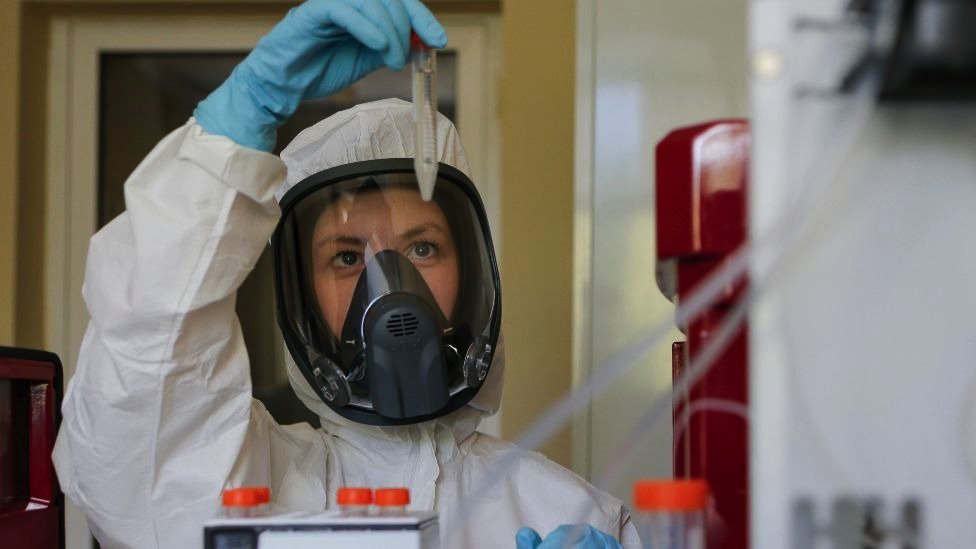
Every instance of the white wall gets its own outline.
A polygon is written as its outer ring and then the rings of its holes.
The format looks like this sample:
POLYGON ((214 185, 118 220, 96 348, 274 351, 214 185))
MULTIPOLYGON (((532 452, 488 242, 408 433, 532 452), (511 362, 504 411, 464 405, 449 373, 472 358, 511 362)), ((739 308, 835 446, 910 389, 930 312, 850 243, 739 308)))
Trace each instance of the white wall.
MULTIPOLYGON (((716 118, 746 116, 747 110, 746 37, 746 0, 578 0, 577 131, 577 205, 575 250, 577 267, 575 335, 577 376, 584 375, 662 319, 673 315, 673 307, 659 293, 654 280, 654 149, 658 141, 672 128, 716 118)), ((642 359, 640 365, 597 400, 574 424, 574 469, 595 481, 611 463, 635 422, 653 397, 670 392, 671 373, 670 342, 684 338, 678 331, 642 359)), ((671 421, 669 413, 641 440, 638 450, 609 490, 629 504, 632 481, 639 477, 658 477, 671 475, 671 421)))

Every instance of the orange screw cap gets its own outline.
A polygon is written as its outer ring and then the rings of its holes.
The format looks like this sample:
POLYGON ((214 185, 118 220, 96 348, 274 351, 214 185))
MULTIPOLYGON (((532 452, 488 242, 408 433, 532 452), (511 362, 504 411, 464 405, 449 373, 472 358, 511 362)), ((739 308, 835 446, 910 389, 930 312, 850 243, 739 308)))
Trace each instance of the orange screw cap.
POLYGON ((262 487, 244 487, 225 490, 222 497, 223 506, 230 507, 249 507, 264 504, 270 502, 270 488, 261 486, 262 487))
POLYGON ((373 498, 372 489, 363 487, 340 487, 337 493, 337 501, 339 505, 368 505, 372 503, 373 498))
POLYGON ((409 504, 410 500, 409 489, 405 488, 378 488, 375 492, 375 504, 382 507, 391 506, 405 506, 409 504))
POLYGON ((699 479, 676 479, 672 480, 641 480, 634 483, 634 507, 641 511, 661 512, 680 511, 695 511, 705 509, 709 490, 707 481, 699 479))

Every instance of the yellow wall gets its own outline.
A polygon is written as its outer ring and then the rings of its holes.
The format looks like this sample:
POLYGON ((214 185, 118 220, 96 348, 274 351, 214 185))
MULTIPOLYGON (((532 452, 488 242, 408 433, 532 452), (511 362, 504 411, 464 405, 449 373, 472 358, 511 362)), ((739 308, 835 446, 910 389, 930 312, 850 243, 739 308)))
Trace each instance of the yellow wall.
POLYGON ((48 32, 46 22, 34 6, 24 5, 22 9, 21 46, 21 92, 19 138, 21 146, 17 162, 20 169, 18 211, 18 240, 16 282, 17 307, 16 312, 15 341, 20 346, 43 348, 47 345, 44 336, 43 314, 45 301, 43 279, 44 257, 46 181, 44 177, 46 113, 46 85, 48 46, 48 32))
MULTIPOLYGON (((575 3, 562 0, 509 0, 503 4, 504 45, 503 76, 501 91, 502 149, 502 178, 503 322, 507 351, 506 382, 502 421, 505 438, 513 438, 571 386, 573 205, 575 30, 575 3)), ((567 466, 570 462, 570 436, 566 428, 542 449, 549 457, 567 466)))
POLYGON ((19 62, 20 12, 20 0, 0 0, 0 345, 14 345, 14 324, 16 301, 16 257, 18 168, 17 163, 18 140, 19 62))

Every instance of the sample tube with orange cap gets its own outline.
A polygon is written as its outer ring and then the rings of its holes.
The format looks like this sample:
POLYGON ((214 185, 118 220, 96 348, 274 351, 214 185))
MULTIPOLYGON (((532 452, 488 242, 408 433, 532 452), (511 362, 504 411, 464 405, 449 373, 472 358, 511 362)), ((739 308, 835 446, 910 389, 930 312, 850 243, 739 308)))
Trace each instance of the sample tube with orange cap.
POLYGON ((337 492, 337 502, 340 507, 342 514, 346 516, 367 516, 370 504, 373 502, 373 494, 371 488, 357 487, 340 487, 337 492))
POLYGON ((266 512, 270 501, 270 488, 263 486, 254 486, 224 490, 222 500, 224 515, 229 518, 243 518, 260 516, 266 512))
POLYGON ((380 515, 387 516, 405 515, 406 508, 410 501, 409 489, 405 488, 378 488, 375 492, 375 498, 374 502, 378 509, 380 515))
POLYGON ((705 549, 706 531, 705 514, 708 496, 708 486, 706 481, 698 479, 676 479, 672 480, 639 480, 634 485, 634 497, 635 521, 644 549, 705 549))

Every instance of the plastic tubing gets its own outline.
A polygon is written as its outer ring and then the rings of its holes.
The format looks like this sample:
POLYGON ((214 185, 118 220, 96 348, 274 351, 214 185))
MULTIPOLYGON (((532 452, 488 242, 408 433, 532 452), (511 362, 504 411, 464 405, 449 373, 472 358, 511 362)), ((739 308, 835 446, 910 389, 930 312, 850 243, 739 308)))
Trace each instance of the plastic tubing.
MULTIPOLYGON (((816 230, 821 227, 833 227, 844 212, 830 207, 837 199, 837 193, 846 191, 836 178, 844 162, 873 112, 873 100, 877 93, 878 75, 874 73, 868 76, 861 90, 849 99, 849 105, 841 128, 819 128, 808 149, 817 152, 809 157, 819 157, 828 168, 812 172, 811 180, 759 237, 754 239, 751 250, 745 246, 734 252, 727 261, 706 278, 706 282, 682 305, 677 307, 675 324, 680 325, 693 318, 713 300, 711 284, 725 281, 729 271, 739 272, 738 256, 761 256, 767 260, 764 269, 753 274, 748 289, 728 313, 719 328, 689 365, 682 376, 674 381, 672 392, 659 394, 652 401, 613 454, 614 458, 590 479, 596 488, 605 490, 625 471, 625 467, 635 453, 644 434, 671 409, 672 394, 686 391, 706 372, 739 330, 751 307, 765 294, 788 279, 789 272, 795 263, 792 259, 826 234, 816 230)), ((577 523, 589 512, 590 505, 579 508, 573 517, 577 523)), ((626 351, 613 356, 601 370, 607 370, 616 365, 615 361, 625 355, 626 351)), ((857 204, 849 204, 847 216, 857 212, 857 204)), ((595 382, 592 375, 587 384, 595 382)))
MULTIPOLYGON (((570 417, 634 367, 638 359, 669 335, 672 326, 686 324, 711 305, 724 290, 748 272, 750 261, 763 260, 762 269, 753 275, 749 290, 726 317, 721 328, 680 380, 676 380, 674 389, 689 387, 703 374, 731 339, 757 299, 783 278, 791 256, 802 250, 798 243, 813 236, 817 226, 831 226, 818 217, 834 197, 838 169, 852 149, 873 110, 873 102, 877 95, 879 74, 873 73, 863 80, 860 88, 850 99, 851 107, 839 119, 843 121, 840 126, 814 128, 804 157, 818 160, 828 168, 807 172, 798 169, 810 179, 779 213, 762 233, 752 237, 752 243, 740 246, 717 268, 676 309, 674 319, 664 319, 651 327, 641 337, 610 357, 575 389, 567 393, 556 402, 515 441, 516 445, 527 450, 534 450, 551 437, 570 417)), ((671 393, 659 395, 650 403, 611 463, 595 475, 593 485, 602 490, 624 470, 623 466, 632 456, 642 435, 671 408, 671 393)), ((519 454, 515 452, 503 459, 486 478, 499 479, 517 462, 519 454)), ((470 519, 476 502, 462 501, 458 511, 458 527, 470 519)), ((475 494, 488 489, 486 485, 476 488, 475 494)), ((449 531, 444 538, 450 541, 454 533, 449 531)), ((585 516, 585 508, 576 516, 585 516)))

